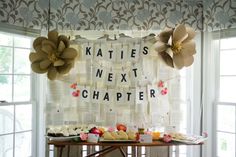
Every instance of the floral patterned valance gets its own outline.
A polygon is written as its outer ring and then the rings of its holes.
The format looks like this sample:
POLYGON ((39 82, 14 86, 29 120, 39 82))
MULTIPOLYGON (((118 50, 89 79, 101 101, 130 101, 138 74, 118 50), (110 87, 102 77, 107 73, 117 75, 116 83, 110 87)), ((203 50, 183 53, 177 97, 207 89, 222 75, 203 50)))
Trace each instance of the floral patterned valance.
MULTIPOLYGON (((184 23, 198 30, 209 29, 207 30, 224 29, 236 26, 236 0, 205 0, 204 2, 201 0, 127 0, 50 0, 50 29, 56 28, 60 30, 113 30, 117 29, 124 30, 153 30, 162 29, 166 27, 172 27, 179 23, 184 23)), ((0 22, 6 23, 28 28, 41 29, 47 29, 48 22, 47 21, 49 5, 49 0, 0 0, 0 22)))
POLYGON ((236 0, 204 0, 203 2, 204 10, 203 8, 204 22, 204 29, 207 30, 211 31, 216 30, 231 28, 235 28, 236 26, 236 0))

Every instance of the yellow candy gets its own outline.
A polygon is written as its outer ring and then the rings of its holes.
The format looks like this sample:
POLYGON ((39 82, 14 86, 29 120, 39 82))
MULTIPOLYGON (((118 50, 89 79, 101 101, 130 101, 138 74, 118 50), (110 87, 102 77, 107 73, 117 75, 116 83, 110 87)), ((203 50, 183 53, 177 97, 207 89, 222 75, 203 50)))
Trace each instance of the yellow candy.
POLYGON ((157 132, 152 132, 152 136, 153 140, 158 140, 160 137, 160 132, 156 131, 157 132))

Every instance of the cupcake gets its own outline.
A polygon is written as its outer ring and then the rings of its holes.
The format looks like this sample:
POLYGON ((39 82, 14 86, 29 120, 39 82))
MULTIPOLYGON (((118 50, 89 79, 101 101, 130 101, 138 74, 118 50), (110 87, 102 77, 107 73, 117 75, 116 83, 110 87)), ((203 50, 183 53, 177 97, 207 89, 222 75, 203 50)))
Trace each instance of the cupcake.
POLYGON ((68 129, 69 136, 76 136, 77 134, 77 132, 73 129, 68 129))
POLYGON ((54 129, 53 128, 49 128, 51 129, 48 129, 47 134, 49 136, 55 137, 56 135, 56 133, 54 129))

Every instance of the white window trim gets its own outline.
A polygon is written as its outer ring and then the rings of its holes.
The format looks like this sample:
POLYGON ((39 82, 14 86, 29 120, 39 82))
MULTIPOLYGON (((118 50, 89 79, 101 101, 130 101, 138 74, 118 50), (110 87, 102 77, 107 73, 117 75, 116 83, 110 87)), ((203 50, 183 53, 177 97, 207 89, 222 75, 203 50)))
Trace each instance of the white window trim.
MULTIPOLYGON (((37 127, 39 126, 38 114, 37 116, 39 109, 38 111, 39 106, 37 100, 40 100, 37 98, 38 92, 39 91, 34 89, 41 89, 38 87, 40 87, 37 82, 38 78, 39 77, 34 74, 30 73, 31 74, 18 74, 20 73, 15 74, 14 71, 14 62, 15 48, 25 49, 29 49, 31 48, 18 47, 14 47, 14 41, 12 46, 1 46, 4 47, 8 47, 13 49, 12 52, 13 53, 12 60, 12 73, 10 74, 1 74, 3 75, 7 75, 11 76, 12 74, 12 99, 13 101, 14 93, 14 87, 13 89, 14 81, 14 75, 25 75, 30 76, 31 84, 30 94, 30 99, 29 101, 13 102, 15 101, 9 102, 0 103, 1 106, 13 106, 14 108, 13 130, 13 132, 8 134, 13 136, 13 156, 15 156, 15 135, 18 133, 30 132, 32 133, 31 138, 32 142, 31 153, 32 157, 43 156, 38 154, 39 150, 42 151, 37 147, 42 145, 40 144, 42 143, 38 144, 38 137, 37 135, 40 131, 41 127, 37 127), (28 105, 27 104, 32 105, 32 129, 30 130, 19 131, 15 132, 15 107, 18 105, 28 105)), ((25 30, 21 30, 23 29, 16 27, 18 26, 13 26, 1 24, 0 23, 1 33, 6 34, 4 33, 14 36, 19 36, 32 37, 38 35, 38 31, 29 29, 25 30)), ((44 112, 40 110, 41 115, 44 112)), ((32 39, 31 42, 31 46, 33 42, 33 40, 32 39)), ((45 136, 41 136, 39 137, 43 137, 45 136)))
MULTIPOLYGON (((224 132, 222 131, 217 130, 217 120, 218 114, 217 109, 218 105, 228 105, 235 106, 236 108, 236 102, 223 102, 218 100, 220 93, 220 77, 223 75, 220 75, 220 70, 216 71, 216 91, 215 95, 216 95, 214 106, 214 109, 215 113, 213 119, 214 128, 213 132, 214 131, 213 135, 215 140, 214 147, 213 151, 214 157, 218 157, 217 154, 218 154, 217 149, 217 132, 224 132)), ((228 29, 230 30, 225 30, 217 33, 220 33, 216 35, 219 35, 217 36, 216 36, 215 40, 219 40, 219 42, 220 44, 220 40, 226 38, 236 37, 236 29, 228 29), (220 38, 217 38, 218 37, 220 38)), ((218 50, 216 50, 216 62, 219 63, 220 63, 220 55, 222 48, 221 50, 220 46, 218 50)), ((220 69, 220 64, 216 64, 216 69, 220 69)), ((234 140, 236 143, 236 133, 232 133, 235 134, 235 140, 234 140)), ((236 157, 236 150, 235 152, 235 157, 236 157)), ((235 111, 235 116, 236 114, 236 109, 235 111)), ((236 129, 236 124, 235 126, 235 131, 236 129)), ((226 131, 225 133, 227 133, 226 131)), ((229 131, 228 133, 230 133, 229 131)))
POLYGON ((45 146, 47 145, 45 136, 46 134, 45 121, 45 117, 44 112, 46 101, 46 77, 37 75, 37 77, 35 73, 34 77, 36 77, 36 79, 34 87, 36 89, 34 95, 36 96, 35 101, 36 99, 36 104, 34 109, 36 110, 35 129, 36 127, 35 139, 36 143, 35 152, 37 157, 42 157, 46 156, 47 157, 47 151, 45 150, 45 146))

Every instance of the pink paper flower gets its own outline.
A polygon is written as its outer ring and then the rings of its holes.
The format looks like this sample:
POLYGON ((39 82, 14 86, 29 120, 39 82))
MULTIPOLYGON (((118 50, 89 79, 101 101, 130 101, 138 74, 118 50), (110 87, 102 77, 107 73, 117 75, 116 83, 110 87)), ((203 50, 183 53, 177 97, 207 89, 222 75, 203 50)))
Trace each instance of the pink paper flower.
POLYGON ((158 83, 158 87, 161 88, 159 87, 164 87, 164 83, 161 79, 158 83))
POLYGON ((80 138, 82 141, 86 141, 88 138, 88 134, 84 133, 82 133, 80 134, 80 138))
POLYGON ((77 83, 72 83, 74 84, 71 84, 70 88, 75 89, 76 89, 77 83))
POLYGON ((161 94, 164 95, 166 95, 168 91, 167 88, 165 88, 161 90, 161 94))
POLYGON ((207 132, 203 132, 202 135, 203 137, 207 138, 208 137, 208 133, 207 132))
POLYGON ((74 97, 78 97, 80 94, 80 90, 75 90, 77 91, 73 91, 72 94, 74 97))
POLYGON ((163 139, 163 141, 168 143, 172 141, 172 139, 171 135, 167 134, 164 134, 163 139))

